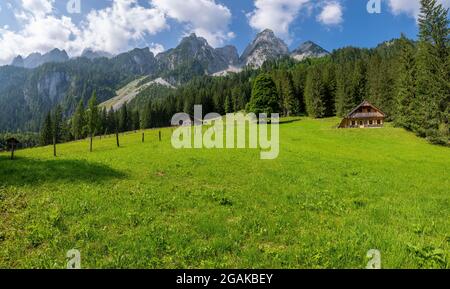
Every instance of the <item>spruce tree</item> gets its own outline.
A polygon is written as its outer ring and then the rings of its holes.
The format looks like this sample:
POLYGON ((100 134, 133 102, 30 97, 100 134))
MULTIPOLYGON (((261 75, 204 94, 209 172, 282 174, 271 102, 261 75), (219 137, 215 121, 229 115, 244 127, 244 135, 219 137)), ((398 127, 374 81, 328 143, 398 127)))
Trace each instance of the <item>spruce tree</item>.
POLYGON ((413 45, 403 34, 400 40, 401 49, 401 53, 398 65, 398 71, 399 79, 398 77, 396 92, 397 90, 394 112, 395 110, 395 124, 410 130, 416 130, 420 124, 416 122, 417 118, 415 114, 418 108, 416 107, 417 103, 416 98, 416 79, 415 50, 413 45))
POLYGON ((362 60, 358 60, 355 64, 353 73, 351 81, 351 86, 350 95, 351 99, 350 100, 351 108, 353 108, 367 98, 367 70, 366 63, 362 60))
POLYGON ((225 105, 224 109, 225 113, 230 113, 234 112, 233 104, 232 101, 232 97, 231 95, 227 93, 225 100, 225 105))
POLYGON ((84 138, 85 134, 84 136, 85 118, 84 105, 82 100, 80 100, 72 119, 72 134, 75 140, 78 140, 84 138))
POLYGON ((324 117, 326 113, 325 101, 324 100, 325 90, 324 86, 320 67, 317 65, 309 67, 308 71, 305 88, 305 92, 304 94, 305 98, 306 110, 307 114, 311 117, 318 118, 324 117))
POLYGON ((52 116, 50 112, 46 115, 41 131, 41 137, 40 139, 41 145, 45 146, 48 145, 52 144, 53 140, 53 133, 52 131, 53 127, 52 116))
POLYGON ((305 87, 307 74, 307 65, 302 63, 298 65, 293 69, 292 74, 292 79, 294 87, 296 98, 299 105, 299 113, 305 113, 306 111, 304 96, 305 87))
POLYGON ((109 132, 108 127, 108 118, 107 111, 105 107, 103 107, 100 115, 100 119, 99 132, 104 133, 102 134, 106 134, 109 132))
POLYGON ((335 67, 330 63, 323 63, 322 66, 322 79, 324 86, 324 91, 323 100, 325 108, 325 116, 333 116, 335 113, 336 86, 335 67))
POLYGON ((137 130, 141 128, 140 121, 140 117, 139 110, 137 109, 132 112, 132 130, 137 130))
POLYGON ((352 62, 347 62, 338 65, 336 76, 336 98, 335 103, 337 116, 342 117, 346 115, 351 109, 355 107, 356 103, 353 99, 353 95, 351 87, 351 77, 353 73, 354 65, 352 62))
POLYGON ((231 90, 233 102, 233 110, 236 112, 240 111, 244 109, 247 103, 244 91, 242 90, 240 86, 235 86, 237 87, 232 88, 232 92, 231 90))
POLYGON ((275 83, 269 75, 263 73, 258 76, 255 80, 250 101, 247 105, 247 111, 252 112, 256 114, 264 113, 268 114, 275 113, 279 113, 279 98, 275 83))
POLYGON ((55 109, 54 109, 52 121, 52 131, 53 139, 55 140, 55 144, 61 142, 61 140, 63 132, 63 120, 62 107, 58 104, 55 109))
POLYGON ((300 112, 300 104, 298 98, 296 97, 295 90, 293 82, 292 77, 289 73, 286 72, 282 74, 281 87, 281 89, 283 93, 283 113, 285 116, 289 116, 298 115, 300 112))
POLYGON ((417 131, 419 135, 427 136, 431 141, 439 143, 448 143, 449 136, 448 113, 448 109, 450 97, 449 82, 450 82, 448 60, 450 54, 448 9, 444 9, 441 4, 437 4, 436 0, 421 0, 421 12, 419 18, 419 40, 417 58, 417 102, 421 104, 418 116, 416 123, 422 124, 417 131))

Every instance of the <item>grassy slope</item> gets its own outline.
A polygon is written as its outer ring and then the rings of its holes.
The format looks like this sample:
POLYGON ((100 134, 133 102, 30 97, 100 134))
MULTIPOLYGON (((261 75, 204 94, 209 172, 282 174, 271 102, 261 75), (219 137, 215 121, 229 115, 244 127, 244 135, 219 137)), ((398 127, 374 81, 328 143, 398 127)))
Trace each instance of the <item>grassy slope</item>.
POLYGON ((94 153, 89 154, 87 140, 59 146, 60 156, 53 160, 51 147, 17 152, 19 159, 13 162, 7 161, 7 155, 0 155, 0 267, 65 267, 65 252, 73 247, 81 250, 83 267, 166 267, 214 268, 233 267, 260 268, 272 267, 293 268, 313 267, 340 268, 364 268, 367 262, 366 253, 370 248, 381 250, 383 267, 395 268, 450 267, 450 149, 431 145, 400 129, 390 127, 370 130, 340 130, 332 128, 340 121, 336 119, 316 120, 303 119, 298 122, 283 124, 281 128, 281 154, 275 161, 261 161, 257 150, 173 150, 170 144, 170 129, 163 130, 163 143, 157 141, 157 131, 148 131, 145 144, 140 143, 140 134, 131 134, 121 138, 122 148, 115 148, 115 138, 94 141, 94 153))
POLYGON ((116 110, 121 108, 125 103, 129 102, 135 98, 142 89, 146 87, 147 86, 139 86, 140 82, 141 82, 147 77, 142 77, 132 81, 117 91, 115 97, 100 104, 101 108, 105 107, 108 111, 112 108, 116 110))

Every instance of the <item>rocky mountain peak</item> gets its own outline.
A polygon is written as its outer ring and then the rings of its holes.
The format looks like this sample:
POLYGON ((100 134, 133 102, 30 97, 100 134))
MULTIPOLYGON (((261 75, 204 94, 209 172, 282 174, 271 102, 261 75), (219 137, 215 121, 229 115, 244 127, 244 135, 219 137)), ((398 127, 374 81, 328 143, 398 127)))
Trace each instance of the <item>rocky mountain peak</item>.
POLYGON ((235 66, 239 65, 239 55, 236 47, 235 47, 231 45, 227 45, 227 46, 220 48, 218 48, 215 50, 218 55, 223 58, 223 61, 228 63, 231 66, 235 66))
POLYGON ((112 56, 110 53, 102 51, 96 51, 90 48, 85 48, 87 49, 84 49, 81 55, 81 57, 84 57, 92 60, 98 58, 106 57, 107 58, 111 58, 112 56))
POLYGON ((11 65, 19 67, 30 68, 30 69, 35 68, 46 63, 55 62, 64 62, 69 60, 69 57, 65 50, 61 50, 56 48, 42 55, 41 53, 33 53, 24 58, 20 55, 14 59, 11 65))
POLYGON ((178 67, 185 65, 193 65, 193 63, 202 69, 207 74, 213 74, 228 68, 230 65, 234 65, 238 63, 238 58, 237 49, 232 46, 227 46, 223 48, 214 49, 214 48, 210 46, 205 38, 199 37, 194 33, 182 39, 181 43, 175 48, 159 54, 157 57, 161 70, 174 70, 178 67))
POLYGON ((20 55, 18 55, 18 56, 14 58, 11 64, 12 66, 19 67, 24 67, 24 60, 22 56, 20 55))
POLYGON ((259 33, 253 41, 245 50, 241 58, 241 64, 244 66, 259 67, 266 61, 270 59, 275 59, 284 56, 289 55, 289 50, 287 46, 284 41, 277 37, 273 31, 269 29, 266 29, 259 33))
POLYGON ((311 41, 307 41, 303 43, 297 48, 297 49, 292 52, 291 56, 297 60, 301 61, 307 58, 313 58, 322 57, 330 54, 330 53, 315 43, 311 41))

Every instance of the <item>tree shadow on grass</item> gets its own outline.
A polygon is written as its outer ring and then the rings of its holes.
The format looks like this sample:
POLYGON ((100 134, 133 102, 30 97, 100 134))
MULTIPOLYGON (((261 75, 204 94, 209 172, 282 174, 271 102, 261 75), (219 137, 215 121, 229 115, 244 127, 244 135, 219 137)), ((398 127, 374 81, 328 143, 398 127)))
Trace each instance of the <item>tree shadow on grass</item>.
POLYGON ((296 122, 300 122, 302 119, 299 117, 295 117, 297 118, 285 119, 280 119, 279 123, 280 125, 284 124, 288 124, 296 122))
POLYGON ((37 185, 45 183, 60 182, 67 182, 102 183, 109 181, 107 180, 124 178, 126 174, 99 163, 93 163, 83 160, 43 160, 24 158, 20 157, 12 161, 7 156, 0 156, 0 185, 10 185, 14 186, 29 185, 37 185))

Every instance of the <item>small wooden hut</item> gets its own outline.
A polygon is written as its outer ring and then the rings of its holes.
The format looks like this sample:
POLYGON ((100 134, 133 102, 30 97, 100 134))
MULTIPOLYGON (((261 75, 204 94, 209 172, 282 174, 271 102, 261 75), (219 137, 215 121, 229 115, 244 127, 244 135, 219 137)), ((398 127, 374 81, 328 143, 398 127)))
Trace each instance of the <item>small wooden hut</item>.
POLYGON ((359 105, 354 109, 344 118, 338 128, 376 128, 383 127, 386 116, 382 111, 373 105, 369 102, 365 100, 359 105))

